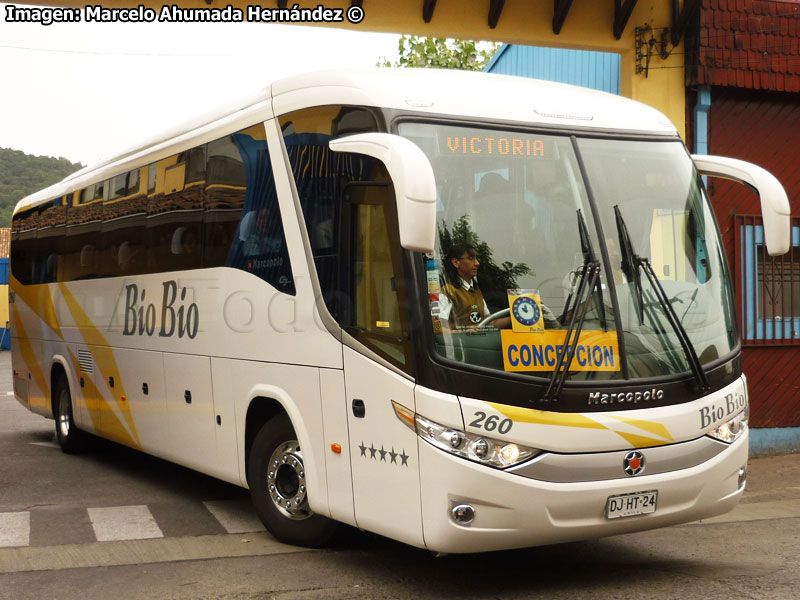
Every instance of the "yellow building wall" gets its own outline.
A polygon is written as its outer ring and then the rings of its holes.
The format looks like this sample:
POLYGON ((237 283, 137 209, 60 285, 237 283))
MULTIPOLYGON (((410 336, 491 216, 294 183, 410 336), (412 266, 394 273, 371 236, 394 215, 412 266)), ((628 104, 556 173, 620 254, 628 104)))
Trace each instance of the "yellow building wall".
MULTIPOLYGON (((665 61, 656 55, 651 58, 648 76, 635 73, 635 28, 648 25, 660 36, 662 29, 672 24, 672 0, 638 0, 620 40, 613 37, 614 4, 613 0, 574 0, 559 36, 552 32, 554 0, 509 0, 504 6, 496 28, 488 27, 489 0, 438 0, 430 23, 425 23, 422 17, 423 0, 393 0, 363 3, 365 18, 360 24, 338 23, 329 26, 365 31, 392 32, 430 36, 482 40, 520 44, 596 50, 621 53, 621 94, 650 105, 663 112, 675 125, 681 134, 685 134, 684 51, 682 42, 665 61)), ((191 0, 175 3, 182 7, 205 8, 222 8, 230 4, 245 11, 252 1, 232 0, 191 0)), ((14 4, 27 4, 84 7, 86 1, 22 0, 14 4)), ((159 10, 165 3, 148 0, 122 0, 113 3, 114 7, 135 7, 140 4, 159 10)), ((288 6, 298 5, 302 8, 316 8, 321 0, 290 0, 288 6)), ((346 9, 351 4, 350 0, 328 0, 323 3, 325 7, 346 9)), ((257 3, 266 8, 276 8, 276 2, 257 3)))
POLYGON ((0 328, 5 328, 6 323, 9 319, 8 291, 8 285, 4 284, 0 286, 0 328))

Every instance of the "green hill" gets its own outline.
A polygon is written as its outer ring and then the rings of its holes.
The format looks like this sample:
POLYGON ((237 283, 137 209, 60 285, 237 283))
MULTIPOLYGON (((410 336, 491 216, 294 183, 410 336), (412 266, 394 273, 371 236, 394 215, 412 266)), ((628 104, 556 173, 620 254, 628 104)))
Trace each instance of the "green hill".
POLYGON ((22 198, 32 193, 59 181, 68 175, 80 169, 83 165, 71 162, 64 158, 59 158, 28 155, 20 151, 0 147, 0 227, 9 227, 14 206, 22 198))

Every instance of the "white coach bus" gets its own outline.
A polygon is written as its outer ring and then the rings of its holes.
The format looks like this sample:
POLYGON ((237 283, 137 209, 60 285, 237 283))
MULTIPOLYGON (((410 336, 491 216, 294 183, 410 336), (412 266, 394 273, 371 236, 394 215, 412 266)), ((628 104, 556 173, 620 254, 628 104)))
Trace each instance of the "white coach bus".
POLYGON ((701 174, 737 179, 760 192, 768 250, 780 254, 789 247, 789 205, 781 185, 765 170, 737 160, 689 156, 675 129, 660 113, 628 99, 563 85, 492 75, 428 70, 374 71, 305 74, 274 83, 262 93, 176 129, 20 201, 13 215, 11 317, 15 396, 29 410, 53 419, 62 450, 76 453, 95 434, 250 489, 256 511, 275 538, 292 544, 321 545, 341 522, 437 552, 478 552, 598 537, 704 519, 734 508, 746 484, 748 402, 731 278, 701 174))

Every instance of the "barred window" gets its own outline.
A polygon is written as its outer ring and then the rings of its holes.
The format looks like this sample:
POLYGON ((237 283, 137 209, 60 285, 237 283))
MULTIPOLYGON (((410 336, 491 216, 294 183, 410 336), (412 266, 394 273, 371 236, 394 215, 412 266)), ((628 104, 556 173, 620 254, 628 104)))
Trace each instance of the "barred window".
POLYGON ((735 216, 736 224, 739 265, 737 276, 737 285, 741 306, 743 342, 747 345, 800 345, 800 218, 793 218, 791 232, 792 243, 789 252, 781 256, 769 256, 764 241, 763 220, 758 216, 735 216))

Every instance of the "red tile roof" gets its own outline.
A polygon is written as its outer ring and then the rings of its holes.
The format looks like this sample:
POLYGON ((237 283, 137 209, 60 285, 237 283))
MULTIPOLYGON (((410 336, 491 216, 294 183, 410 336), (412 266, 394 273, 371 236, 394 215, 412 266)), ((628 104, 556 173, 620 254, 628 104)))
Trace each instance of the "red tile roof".
POLYGON ((775 91, 800 92, 800 0, 703 0, 700 15, 700 26, 697 53, 694 61, 690 50, 687 58, 687 71, 693 83, 775 91))

